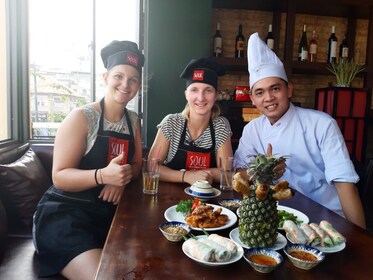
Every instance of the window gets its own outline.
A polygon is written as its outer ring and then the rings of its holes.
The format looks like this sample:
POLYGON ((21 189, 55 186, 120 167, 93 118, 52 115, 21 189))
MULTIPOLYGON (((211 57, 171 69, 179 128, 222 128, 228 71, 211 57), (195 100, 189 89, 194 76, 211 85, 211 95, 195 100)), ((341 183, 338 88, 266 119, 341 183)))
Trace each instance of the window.
MULTIPOLYGON (((58 125, 71 110, 95 100, 101 99, 105 93, 105 88, 102 78, 102 74, 105 70, 100 55, 100 50, 107 44, 113 40, 129 40, 138 42, 139 34, 139 10, 140 0, 58 0, 28 0, 29 16, 29 86, 30 138, 35 139, 54 138, 58 125)), ((135 99, 127 107, 138 112, 135 99)))
POLYGON ((9 129, 9 120, 8 116, 10 115, 8 103, 9 99, 7 94, 8 90, 8 82, 7 67, 9 64, 7 60, 6 29, 6 13, 5 0, 0 0, 0 61, 3 63, 0 63, 0 142, 8 139, 11 137, 9 129))

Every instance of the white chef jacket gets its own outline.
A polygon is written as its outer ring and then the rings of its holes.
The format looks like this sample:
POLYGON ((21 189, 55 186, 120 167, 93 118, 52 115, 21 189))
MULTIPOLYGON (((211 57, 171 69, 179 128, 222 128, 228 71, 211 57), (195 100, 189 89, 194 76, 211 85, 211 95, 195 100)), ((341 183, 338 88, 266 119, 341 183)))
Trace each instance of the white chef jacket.
POLYGON ((266 153, 268 144, 272 144, 274 155, 288 156, 286 163, 286 170, 281 180, 287 180, 292 188, 344 217, 338 194, 332 181, 357 183, 359 178, 350 159, 343 137, 336 121, 326 113, 314 110, 301 108, 291 104, 289 110, 275 124, 271 125, 267 117, 263 115, 249 122, 244 128, 235 156, 237 167, 247 168, 247 162, 252 161, 246 156, 266 153))

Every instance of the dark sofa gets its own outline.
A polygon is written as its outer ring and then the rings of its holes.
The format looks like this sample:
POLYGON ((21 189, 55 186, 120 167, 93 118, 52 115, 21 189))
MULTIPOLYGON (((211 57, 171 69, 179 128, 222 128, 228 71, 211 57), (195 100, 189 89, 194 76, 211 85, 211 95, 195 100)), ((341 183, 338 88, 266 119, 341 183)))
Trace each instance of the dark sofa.
MULTIPOLYGON (((37 203, 42 195, 49 187, 52 184, 51 175, 53 152, 53 145, 49 144, 25 144, 21 145, 14 145, 6 148, 0 149, 0 279, 21 279, 25 280, 32 279, 38 279, 38 259, 34 247, 32 239, 32 216, 36 208, 37 203)), ((66 279, 59 275, 52 278, 43 278, 46 279, 66 279)))

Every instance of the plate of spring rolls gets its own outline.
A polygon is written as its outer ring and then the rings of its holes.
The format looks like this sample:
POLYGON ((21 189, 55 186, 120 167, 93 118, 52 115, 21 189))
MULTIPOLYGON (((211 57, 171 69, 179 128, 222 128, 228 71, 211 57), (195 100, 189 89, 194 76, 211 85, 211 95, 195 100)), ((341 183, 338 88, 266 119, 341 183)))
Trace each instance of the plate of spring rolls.
POLYGON ((183 243, 182 248, 183 252, 190 258, 195 261, 205 265, 212 266, 218 266, 230 264, 239 261, 242 257, 244 252, 242 247, 234 241, 233 241, 228 238, 221 236, 217 234, 210 234, 208 235, 199 235, 188 239, 183 243))
MULTIPOLYGON (((270 247, 267 249, 279 250, 285 247, 287 243, 285 236, 278 232, 277 234, 277 238, 275 244, 271 247, 270 247)), ((239 228, 236 228, 232 230, 229 235, 231 239, 237 243, 244 248, 248 249, 252 248, 251 247, 245 244, 240 240, 239 233, 239 228)))
POLYGON ((297 225, 293 222, 288 220, 284 222, 284 229, 286 232, 286 237, 290 242, 295 243, 306 244, 316 248, 325 253, 333 253, 338 252, 342 250, 346 247, 346 238, 339 232, 335 229, 331 223, 323 219, 319 224, 315 223, 297 225))
MULTIPOLYGON (((228 228, 232 226, 236 223, 237 219, 237 216, 230 210, 224 207, 218 205, 210 204, 207 203, 206 205, 210 205, 214 207, 214 211, 220 208, 222 209, 221 214, 227 215, 228 218, 224 225, 217 227, 207 227, 203 228, 195 227, 190 227, 194 230, 201 231, 205 230, 206 231, 213 231, 220 230, 228 228)), ((186 223, 185 217, 181 212, 177 212, 176 209, 177 205, 175 205, 170 207, 165 211, 164 216, 167 221, 174 221, 186 223)))
POLYGON ((279 227, 278 229, 283 230, 283 222, 287 217, 292 219, 296 224, 305 224, 309 222, 309 219, 307 215, 300 211, 290 207, 279 205, 277 207, 277 212, 278 210, 280 220, 279 227))

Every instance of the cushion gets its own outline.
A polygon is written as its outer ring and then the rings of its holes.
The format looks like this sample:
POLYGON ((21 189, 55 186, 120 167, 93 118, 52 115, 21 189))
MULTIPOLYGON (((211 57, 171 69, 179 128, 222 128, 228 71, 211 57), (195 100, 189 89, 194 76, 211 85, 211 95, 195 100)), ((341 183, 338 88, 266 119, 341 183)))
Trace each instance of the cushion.
POLYGON ((5 164, 0 165, 0 196, 3 202, 7 212, 9 228, 16 228, 23 227, 31 230, 32 226, 32 218, 36 208, 37 204, 44 193, 52 183, 50 178, 47 174, 41 162, 33 150, 30 147, 24 155, 13 163, 5 164))

